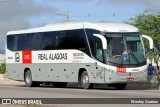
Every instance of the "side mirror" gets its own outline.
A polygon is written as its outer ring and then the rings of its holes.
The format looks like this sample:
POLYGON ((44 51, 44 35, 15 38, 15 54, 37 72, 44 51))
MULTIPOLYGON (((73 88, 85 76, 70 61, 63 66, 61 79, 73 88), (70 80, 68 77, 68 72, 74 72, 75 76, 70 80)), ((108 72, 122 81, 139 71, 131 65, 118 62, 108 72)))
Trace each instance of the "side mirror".
POLYGON ((149 42, 150 46, 150 49, 154 49, 153 39, 150 37, 146 35, 142 35, 142 37, 146 38, 149 42))
POLYGON ((93 36, 98 37, 100 39, 101 39, 103 49, 107 49, 107 42, 106 38, 102 35, 98 34, 93 34, 93 36))

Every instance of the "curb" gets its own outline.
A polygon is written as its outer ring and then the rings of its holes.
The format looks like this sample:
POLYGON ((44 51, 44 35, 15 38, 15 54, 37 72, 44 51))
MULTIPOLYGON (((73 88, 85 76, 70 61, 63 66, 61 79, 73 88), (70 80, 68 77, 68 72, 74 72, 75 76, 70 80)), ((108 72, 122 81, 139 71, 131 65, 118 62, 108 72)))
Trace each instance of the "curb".
POLYGON ((0 74, 0 84, 21 84, 24 83, 20 81, 16 81, 14 80, 8 79, 6 74, 0 74))

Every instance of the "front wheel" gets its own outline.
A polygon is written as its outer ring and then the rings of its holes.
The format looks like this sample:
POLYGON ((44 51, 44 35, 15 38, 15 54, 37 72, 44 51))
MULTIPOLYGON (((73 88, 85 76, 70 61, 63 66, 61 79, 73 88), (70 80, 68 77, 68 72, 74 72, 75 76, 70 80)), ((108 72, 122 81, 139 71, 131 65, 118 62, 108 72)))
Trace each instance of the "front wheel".
POLYGON ((93 83, 92 85, 89 81, 89 77, 87 71, 84 71, 81 76, 81 87, 84 89, 89 89, 93 87, 93 83))
POLYGON ((32 81, 32 75, 30 70, 28 70, 25 74, 25 83, 27 87, 31 87, 38 86, 41 85, 37 82, 32 81))

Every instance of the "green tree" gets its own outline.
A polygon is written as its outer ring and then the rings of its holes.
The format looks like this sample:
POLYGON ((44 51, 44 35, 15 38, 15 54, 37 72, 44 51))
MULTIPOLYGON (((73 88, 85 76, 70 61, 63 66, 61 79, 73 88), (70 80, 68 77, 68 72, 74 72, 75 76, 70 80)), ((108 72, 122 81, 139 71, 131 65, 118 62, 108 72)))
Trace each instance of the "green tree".
MULTIPOLYGON (((131 18, 130 20, 131 22, 129 23, 135 26, 139 29, 141 33, 149 36, 153 39, 154 43, 154 46, 157 47, 158 50, 156 52, 150 51, 147 56, 151 63, 153 61, 155 62, 157 66, 156 65, 157 69, 157 74, 160 75, 160 68, 158 64, 160 60, 159 61, 160 57, 160 15, 145 14, 141 14, 135 17, 136 18, 131 18)), ((146 49, 148 46, 149 45, 148 41, 145 40, 145 46, 147 46, 146 49)), ((158 75, 158 79, 160 85, 160 78, 158 75)))
MULTIPOLYGON (((131 18, 130 20, 131 22, 129 23, 135 26, 139 29, 141 33, 152 37, 153 38, 155 47, 159 48, 160 38, 160 15, 145 14, 141 14, 135 17, 136 18, 131 18)), ((148 44, 146 41, 145 43, 146 47, 148 44)))

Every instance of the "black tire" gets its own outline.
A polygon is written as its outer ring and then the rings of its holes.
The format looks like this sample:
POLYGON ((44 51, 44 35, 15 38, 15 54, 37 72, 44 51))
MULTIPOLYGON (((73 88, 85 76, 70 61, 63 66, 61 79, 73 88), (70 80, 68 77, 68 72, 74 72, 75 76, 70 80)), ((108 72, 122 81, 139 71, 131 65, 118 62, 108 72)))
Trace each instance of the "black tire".
POLYGON ((115 83, 115 88, 118 90, 124 90, 126 87, 127 83, 117 83, 116 85, 115 83))
POLYGON ((27 87, 35 87, 36 85, 36 87, 40 85, 40 83, 38 82, 32 81, 32 75, 30 70, 27 70, 25 74, 25 83, 27 87))
POLYGON ((89 77, 87 71, 84 71, 81 76, 81 81, 80 79, 81 87, 84 89, 89 89, 93 88, 93 83, 92 85, 89 81, 89 77))
POLYGON ((53 82, 52 85, 53 83, 54 87, 59 88, 65 88, 67 84, 66 82, 53 82))

